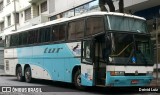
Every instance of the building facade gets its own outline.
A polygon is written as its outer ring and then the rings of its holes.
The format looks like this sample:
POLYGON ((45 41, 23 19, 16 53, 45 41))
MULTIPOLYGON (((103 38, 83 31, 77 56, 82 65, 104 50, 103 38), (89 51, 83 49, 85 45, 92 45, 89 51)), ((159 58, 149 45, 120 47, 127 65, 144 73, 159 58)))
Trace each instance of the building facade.
MULTIPOLYGON (((14 32, 17 30, 23 29, 29 27, 42 23, 60 18, 66 18, 82 14, 88 12, 96 11, 100 11, 99 4, 99 0, 0 0, 0 35, 4 40, 4 35, 9 33, 10 32, 14 32)), ((157 40, 159 41, 159 51, 158 53, 160 57, 160 54, 160 8, 160 4, 159 0, 124 0, 124 9, 125 13, 133 14, 136 15, 144 17, 147 19, 148 26, 151 33, 153 42, 157 40), (157 19, 157 23, 156 25, 158 26, 156 30, 153 28, 154 20, 157 19), (156 33, 158 30, 158 39, 155 38, 156 33)), ((118 11, 119 5, 118 7, 119 0, 113 0, 115 7, 116 11, 118 11)), ((106 4, 106 6, 108 10, 108 6, 106 4)), ((159 59, 159 64, 160 62, 160 58, 159 59)))

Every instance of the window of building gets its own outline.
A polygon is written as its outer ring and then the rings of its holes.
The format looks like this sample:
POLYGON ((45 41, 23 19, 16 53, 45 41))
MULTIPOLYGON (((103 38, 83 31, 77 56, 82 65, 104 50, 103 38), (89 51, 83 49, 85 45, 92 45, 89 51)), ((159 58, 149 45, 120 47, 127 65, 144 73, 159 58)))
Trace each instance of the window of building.
POLYGON ((95 0, 95 1, 89 3, 89 11, 94 11, 98 10, 99 6, 99 0, 95 0))
POLYGON ((37 7, 37 16, 41 15, 40 14, 39 9, 39 4, 37 7))
POLYGON ((29 8, 25 10, 25 21, 31 19, 31 8, 29 8))
POLYGON ((3 2, 4 1, 0 2, 0 11, 4 10, 3 9, 3 2))
POLYGON ((63 13, 62 12, 62 17, 67 17, 65 18, 72 17, 74 16, 74 9, 67 11, 63 13))
POLYGON ((10 2, 10 0, 7 0, 7 4, 11 3, 10 2))
POLYGON ((84 27, 85 23, 84 20, 79 20, 69 23, 68 32, 68 39, 70 40, 79 38, 83 37, 84 33, 84 31, 85 25, 84 27))
POLYGON ((19 13, 17 13, 15 14, 16 18, 15 16, 16 20, 15 18, 16 23, 19 23, 19 13))
POLYGON ((101 17, 90 17, 92 18, 88 18, 87 21, 86 31, 85 35, 87 35, 87 36, 92 34, 101 33, 99 32, 104 32, 104 25, 103 18, 101 17))
POLYGON ((58 41, 59 39, 59 29, 58 31, 59 27, 58 25, 54 25, 52 28, 51 35, 51 41, 58 41))
POLYGON ((89 4, 85 4, 85 5, 80 6, 76 8, 75 9, 75 15, 78 15, 88 12, 89 8, 89 4))
POLYGON ((0 25, 0 30, 3 31, 4 29, 4 22, 1 22, 0 25))
POLYGON ((8 25, 9 27, 11 24, 11 15, 9 15, 8 17, 7 15, 8 25))
POLYGON ((60 13, 60 14, 52 16, 51 18, 50 16, 50 20, 53 20, 58 19, 62 17, 70 17, 78 15, 89 12, 90 11, 99 11, 100 10, 99 7, 99 0, 93 0, 93 1, 80 6, 72 9, 68 11, 60 13))
POLYGON ((42 3, 41 4, 41 13, 48 11, 47 10, 47 1, 46 1, 42 3))

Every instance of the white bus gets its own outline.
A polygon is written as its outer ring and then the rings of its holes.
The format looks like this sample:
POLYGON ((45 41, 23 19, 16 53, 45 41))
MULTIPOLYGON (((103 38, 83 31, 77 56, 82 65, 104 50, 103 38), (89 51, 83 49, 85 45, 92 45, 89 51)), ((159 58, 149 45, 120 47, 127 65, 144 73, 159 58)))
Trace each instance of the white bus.
POLYGON ((149 85, 153 78, 152 74, 153 70, 153 51, 151 45, 150 35, 147 29, 146 20, 143 18, 131 15, 118 13, 98 12, 93 12, 74 17, 57 20, 34 26, 27 29, 8 34, 5 38, 4 60, 5 66, 5 72, 10 75, 16 75, 18 80, 21 81, 31 82, 33 78, 67 82, 74 83, 76 87, 80 88, 84 86, 112 86, 116 87, 121 86, 144 86, 149 85))

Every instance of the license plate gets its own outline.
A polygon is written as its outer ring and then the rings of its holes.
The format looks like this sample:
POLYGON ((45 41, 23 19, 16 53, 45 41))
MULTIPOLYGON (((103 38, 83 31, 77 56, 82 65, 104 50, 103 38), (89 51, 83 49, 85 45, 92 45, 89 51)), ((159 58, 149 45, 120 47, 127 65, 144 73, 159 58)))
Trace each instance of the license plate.
POLYGON ((132 79, 131 84, 137 84, 138 82, 138 80, 133 80, 132 79))

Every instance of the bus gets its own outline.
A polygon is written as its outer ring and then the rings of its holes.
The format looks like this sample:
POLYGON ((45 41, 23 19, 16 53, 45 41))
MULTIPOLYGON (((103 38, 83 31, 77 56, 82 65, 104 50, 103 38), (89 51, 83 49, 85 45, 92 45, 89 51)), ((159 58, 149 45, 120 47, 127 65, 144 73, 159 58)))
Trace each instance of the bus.
POLYGON ((29 28, 10 33, 5 36, 4 62, 5 66, 5 70, 6 74, 13 75, 17 76, 18 81, 32 82, 33 79, 41 79, 73 83, 77 88, 81 88, 87 86, 99 86, 103 87, 110 86, 117 87, 122 86, 145 86, 150 85, 153 78, 153 50, 151 42, 151 37, 147 29, 146 21, 144 18, 127 14, 108 12, 92 12, 69 18, 65 18, 47 22, 42 24, 36 25, 29 28))

